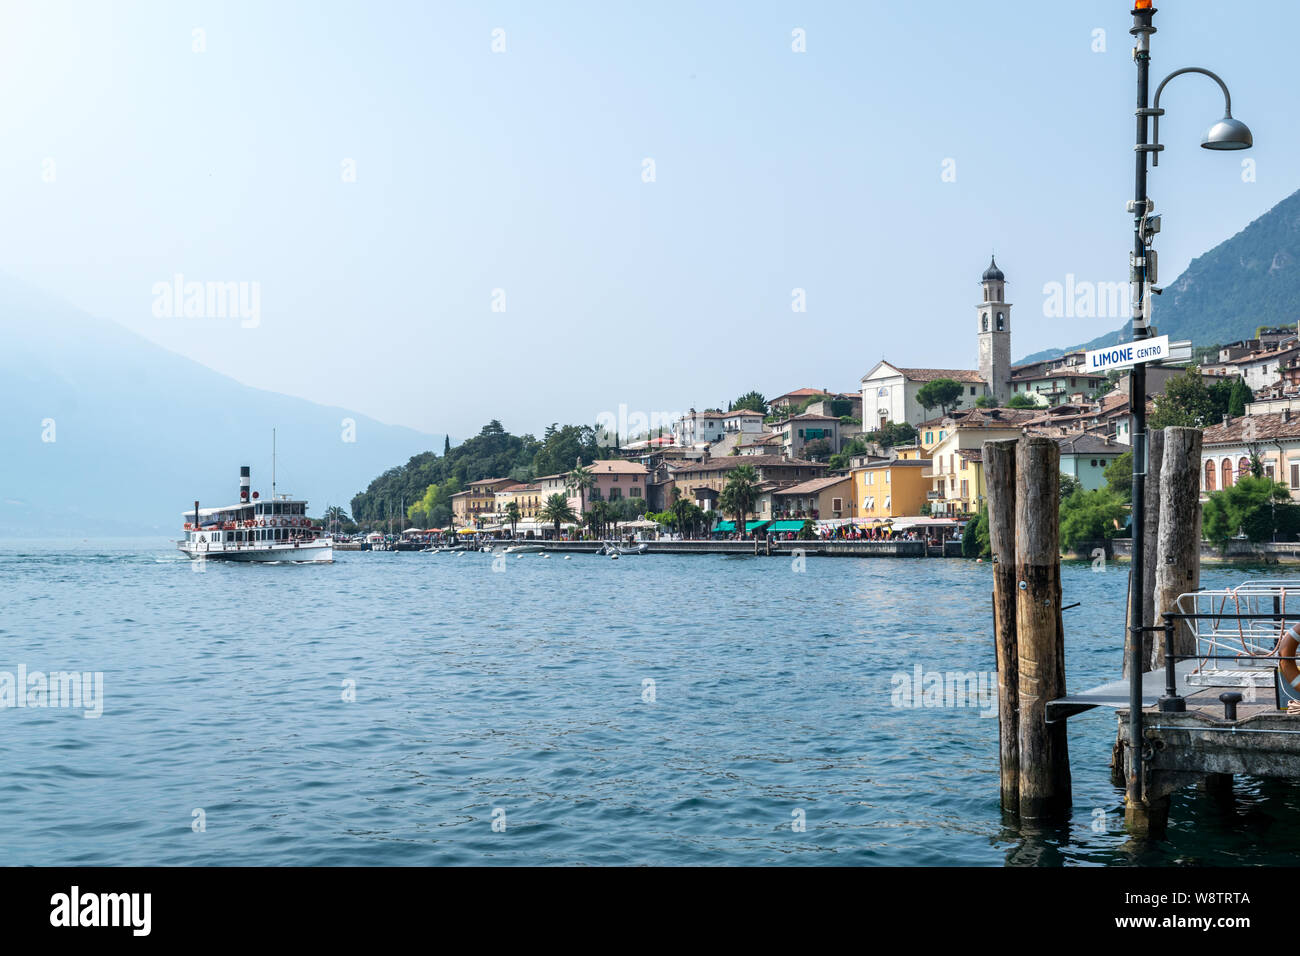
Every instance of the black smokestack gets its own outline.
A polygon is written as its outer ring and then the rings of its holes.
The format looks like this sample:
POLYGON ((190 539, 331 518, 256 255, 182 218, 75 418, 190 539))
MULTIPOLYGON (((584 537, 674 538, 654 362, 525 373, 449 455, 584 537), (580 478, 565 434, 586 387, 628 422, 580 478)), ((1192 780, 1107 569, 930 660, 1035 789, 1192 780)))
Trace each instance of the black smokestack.
POLYGON ((240 471, 240 503, 249 503, 250 485, 250 466, 241 466, 240 471))

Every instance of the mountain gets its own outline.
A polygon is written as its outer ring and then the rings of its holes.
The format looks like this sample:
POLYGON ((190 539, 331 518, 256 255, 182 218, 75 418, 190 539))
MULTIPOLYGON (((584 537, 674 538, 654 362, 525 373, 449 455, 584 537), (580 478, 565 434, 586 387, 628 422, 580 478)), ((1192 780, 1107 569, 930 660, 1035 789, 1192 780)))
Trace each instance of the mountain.
POLYGON ((278 429, 277 490, 308 498, 312 515, 320 515, 329 503, 343 506, 379 472, 420 452, 442 447, 444 438, 381 423, 358 413, 249 387, 157 345, 110 321, 97 319, 7 276, 0 279, 0 536, 174 534, 196 498, 210 506, 236 501, 240 465, 252 466, 253 488, 270 495, 272 427, 278 429), (346 441, 344 418, 355 421, 355 441, 346 441))
MULTIPOLYGON (((1176 340, 1190 339, 1196 346, 1218 344, 1252 337, 1259 326, 1294 325, 1300 317, 1300 191, 1295 192, 1226 241, 1191 262, 1186 270, 1154 300, 1154 323, 1160 332, 1176 340)), ((1073 348, 1097 348, 1130 338, 1130 328, 1126 326, 1073 348)), ((1052 349, 1026 356, 1021 362, 1030 362, 1058 356, 1069 349, 1052 349)))

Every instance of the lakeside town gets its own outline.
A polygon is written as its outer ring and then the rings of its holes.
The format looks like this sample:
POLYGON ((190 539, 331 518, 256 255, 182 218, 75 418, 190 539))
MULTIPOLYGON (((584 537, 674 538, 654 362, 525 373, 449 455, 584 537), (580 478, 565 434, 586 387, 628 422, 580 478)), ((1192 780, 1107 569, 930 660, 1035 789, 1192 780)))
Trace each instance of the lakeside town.
MULTIPOLYGON (((1082 348, 1040 361, 1011 364, 1012 323, 1006 276, 994 257, 979 278, 972 345, 978 368, 926 368, 882 358, 863 375, 857 389, 797 387, 769 399, 753 391, 720 408, 691 409, 653 430, 586 429, 586 451, 550 474, 482 474, 430 484, 399 500, 353 499, 355 524, 337 507, 325 515, 342 548, 417 548, 451 541, 636 539, 781 540, 924 540, 932 553, 978 557, 988 555, 983 443, 1026 435, 1051 437, 1060 450, 1062 549, 1084 554, 1127 534, 1131 466, 1129 371, 1090 372, 1082 348)), ((1297 541, 1300 522, 1300 403, 1300 339, 1295 326, 1261 327, 1251 339, 1221 344, 1173 343, 1168 360, 1146 366, 1146 400, 1152 425, 1203 427, 1202 497, 1206 538, 1223 548, 1245 541, 1297 541)), ((479 439, 505 433, 494 421, 479 439)))

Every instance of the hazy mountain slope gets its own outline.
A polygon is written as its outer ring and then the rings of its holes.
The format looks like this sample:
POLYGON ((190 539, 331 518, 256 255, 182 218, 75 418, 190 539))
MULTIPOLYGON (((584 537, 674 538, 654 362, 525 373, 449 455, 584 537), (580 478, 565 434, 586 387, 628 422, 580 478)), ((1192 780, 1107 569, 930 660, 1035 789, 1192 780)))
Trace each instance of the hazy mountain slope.
MULTIPOLYGON (((1191 262, 1186 270, 1154 300, 1154 321, 1160 333, 1170 335, 1174 340, 1189 339, 1196 345, 1220 344, 1251 337, 1259 326, 1294 325, 1300 317, 1300 191, 1295 192, 1226 241, 1191 262)), ((1082 344, 1089 349, 1129 338, 1129 326, 1082 344)), ((1064 349, 1051 349, 1028 356, 1019 361, 1034 361, 1059 355, 1064 349)))
POLYGON ((111 322, 96 319, 11 278, 0 278, 0 535, 172 533, 195 498, 213 505, 236 500, 239 465, 252 465, 254 489, 270 494, 271 428, 279 429, 279 490, 310 498, 314 515, 328 503, 344 505, 380 471, 419 452, 442 447, 443 437, 383 424, 356 413, 248 387, 156 345, 111 322), (356 442, 342 441, 344 417, 356 420, 356 442), (43 441, 51 432, 45 421, 52 420, 54 442, 43 441))

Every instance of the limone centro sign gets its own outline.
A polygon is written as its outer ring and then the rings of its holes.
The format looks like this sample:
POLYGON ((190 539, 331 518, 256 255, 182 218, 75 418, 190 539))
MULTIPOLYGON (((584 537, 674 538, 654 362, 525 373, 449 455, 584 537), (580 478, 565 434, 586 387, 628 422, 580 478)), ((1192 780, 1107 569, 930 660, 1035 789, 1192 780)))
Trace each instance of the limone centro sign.
POLYGON ((1131 342, 1091 351, 1084 353, 1087 372, 1106 372, 1114 368, 1130 366, 1135 364, 1167 359, 1171 353, 1168 335, 1131 342))

